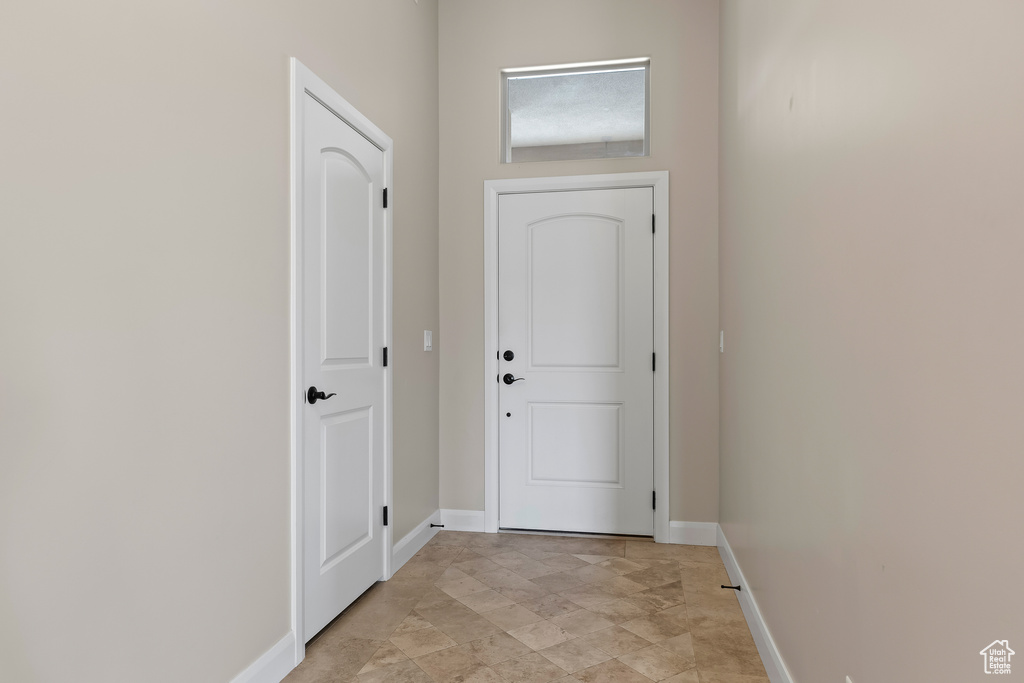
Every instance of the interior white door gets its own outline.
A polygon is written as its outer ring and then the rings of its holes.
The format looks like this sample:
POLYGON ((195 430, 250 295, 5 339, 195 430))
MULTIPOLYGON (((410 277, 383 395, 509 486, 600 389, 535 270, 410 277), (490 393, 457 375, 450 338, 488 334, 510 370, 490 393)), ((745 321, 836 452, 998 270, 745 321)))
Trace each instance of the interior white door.
POLYGON ((653 187, 580 191, 504 194, 498 199, 498 310, 500 406, 499 427, 499 526, 510 528, 649 535, 653 533, 653 436, 654 432, 653 311, 653 187))
POLYGON ((302 219, 303 383, 307 396, 303 416, 304 577, 303 586, 304 635, 308 641, 373 583, 383 576, 383 519, 385 372, 381 353, 384 345, 386 253, 382 194, 384 187, 384 153, 338 116, 307 94, 304 101, 301 182, 302 219))

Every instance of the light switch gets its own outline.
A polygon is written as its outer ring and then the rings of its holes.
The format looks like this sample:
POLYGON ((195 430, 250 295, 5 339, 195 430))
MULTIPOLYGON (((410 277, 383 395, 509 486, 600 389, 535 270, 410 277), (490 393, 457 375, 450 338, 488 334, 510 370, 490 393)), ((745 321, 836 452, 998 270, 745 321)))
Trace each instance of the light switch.
POLYGON ((424 351, 432 351, 432 331, 428 330, 424 330, 424 351))

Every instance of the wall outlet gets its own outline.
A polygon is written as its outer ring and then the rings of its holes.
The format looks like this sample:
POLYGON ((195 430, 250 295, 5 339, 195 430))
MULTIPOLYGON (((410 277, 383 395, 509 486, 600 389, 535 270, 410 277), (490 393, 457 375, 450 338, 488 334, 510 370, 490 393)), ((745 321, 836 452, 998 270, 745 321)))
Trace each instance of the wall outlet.
POLYGON ((432 351, 432 331, 428 330, 424 330, 424 351, 432 351))
POLYGON ((724 353, 724 331, 720 331, 720 353, 724 353))

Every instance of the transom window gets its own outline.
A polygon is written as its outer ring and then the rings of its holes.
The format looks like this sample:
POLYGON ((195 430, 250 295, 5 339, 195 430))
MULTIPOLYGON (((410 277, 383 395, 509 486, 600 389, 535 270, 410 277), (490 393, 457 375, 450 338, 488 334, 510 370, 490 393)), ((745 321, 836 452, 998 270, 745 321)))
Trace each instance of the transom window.
POLYGON ((502 163, 645 156, 649 156, 649 59, 641 59, 574 65, 503 70, 501 75, 503 104, 502 163))

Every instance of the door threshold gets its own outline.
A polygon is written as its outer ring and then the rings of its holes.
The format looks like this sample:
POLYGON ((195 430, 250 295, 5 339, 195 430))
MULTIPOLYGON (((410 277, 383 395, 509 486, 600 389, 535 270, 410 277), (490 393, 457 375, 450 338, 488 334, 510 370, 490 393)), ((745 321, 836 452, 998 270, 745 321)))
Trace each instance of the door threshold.
POLYGON ((527 535, 535 535, 556 536, 576 538, 605 539, 612 540, 627 539, 641 541, 648 540, 653 542, 653 535, 613 534, 605 534, 593 532, 572 532, 552 530, 520 529, 503 527, 498 529, 498 533, 503 533, 527 535))

